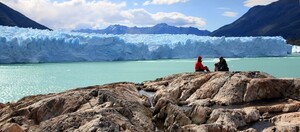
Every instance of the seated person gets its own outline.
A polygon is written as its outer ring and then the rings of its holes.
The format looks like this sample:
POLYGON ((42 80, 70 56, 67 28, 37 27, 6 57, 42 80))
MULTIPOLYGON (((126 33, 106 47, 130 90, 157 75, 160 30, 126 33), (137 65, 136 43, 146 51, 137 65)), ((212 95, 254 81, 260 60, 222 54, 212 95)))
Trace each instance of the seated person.
POLYGON ((205 71, 209 72, 210 71, 207 66, 203 66, 202 61, 202 57, 200 56, 198 56, 198 59, 195 64, 195 71, 197 72, 201 71, 205 71))
POLYGON ((215 63, 215 71, 229 71, 229 69, 226 61, 222 56, 219 58, 219 62, 217 63, 215 63))

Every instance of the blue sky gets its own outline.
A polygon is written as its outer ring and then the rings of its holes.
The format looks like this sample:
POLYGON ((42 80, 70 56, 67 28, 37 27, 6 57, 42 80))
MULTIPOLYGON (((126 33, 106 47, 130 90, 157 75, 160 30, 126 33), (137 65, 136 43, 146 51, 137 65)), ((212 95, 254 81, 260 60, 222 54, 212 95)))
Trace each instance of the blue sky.
POLYGON ((36 21, 53 29, 60 29, 67 30, 87 28, 100 29, 106 28, 108 26, 114 24, 119 24, 129 26, 137 26, 139 27, 152 26, 159 23, 166 23, 175 26, 182 26, 186 27, 191 26, 212 31, 217 29, 224 25, 231 23, 240 17, 252 7, 258 5, 266 5, 278 0, 0 0, 0 1, 36 21))

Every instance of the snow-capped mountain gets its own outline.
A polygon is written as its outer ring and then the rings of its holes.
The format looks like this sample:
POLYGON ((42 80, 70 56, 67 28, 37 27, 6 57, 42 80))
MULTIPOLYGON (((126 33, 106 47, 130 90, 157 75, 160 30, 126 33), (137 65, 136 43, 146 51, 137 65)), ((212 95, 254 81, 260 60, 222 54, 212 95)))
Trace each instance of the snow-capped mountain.
POLYGON ((165 23, 160 23, 162 24, 158 24, 152 27, 130 27, 119 25, 112 25, 102 30, 96 30, 88 29, 74 30, 77 32, 90 33, 109 34, 192 34, 202 36, 206 36, 211 33, 210 32, 206 30, 200 30, 196 28, 192 27, 179 27, 171 26, 165 23))

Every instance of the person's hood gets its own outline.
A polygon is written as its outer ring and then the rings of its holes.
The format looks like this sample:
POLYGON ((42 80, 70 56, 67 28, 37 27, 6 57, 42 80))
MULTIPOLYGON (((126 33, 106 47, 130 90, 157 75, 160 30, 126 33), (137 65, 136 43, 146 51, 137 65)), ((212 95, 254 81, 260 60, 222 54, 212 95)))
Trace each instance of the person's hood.
POLYGON ((201 61, 202 59, 202 57, 200 56, 198 56, 198 61, 201 61))

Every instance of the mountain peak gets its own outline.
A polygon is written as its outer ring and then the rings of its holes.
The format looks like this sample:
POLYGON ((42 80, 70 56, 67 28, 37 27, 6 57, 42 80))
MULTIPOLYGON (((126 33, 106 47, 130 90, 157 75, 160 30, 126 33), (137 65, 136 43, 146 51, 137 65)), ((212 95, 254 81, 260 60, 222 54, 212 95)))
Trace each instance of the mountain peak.
POLYGON ((154 26, 155 27, 166 27, 170 26, 166 23, 160 23, 154 26))
POLYGON ((111 25, 106 28, 107 30, 111 29, 109 30, 114 30, 120 28, 127 28, 127 27, 122 25, 116 24, 115 25, 111 25))
POLYGON ((27 28, 45 29, 50 29, 32 20, 20 13, 9 7, 1 2, 0 3, 0 25, 7 26, 15 26, 27 28))

